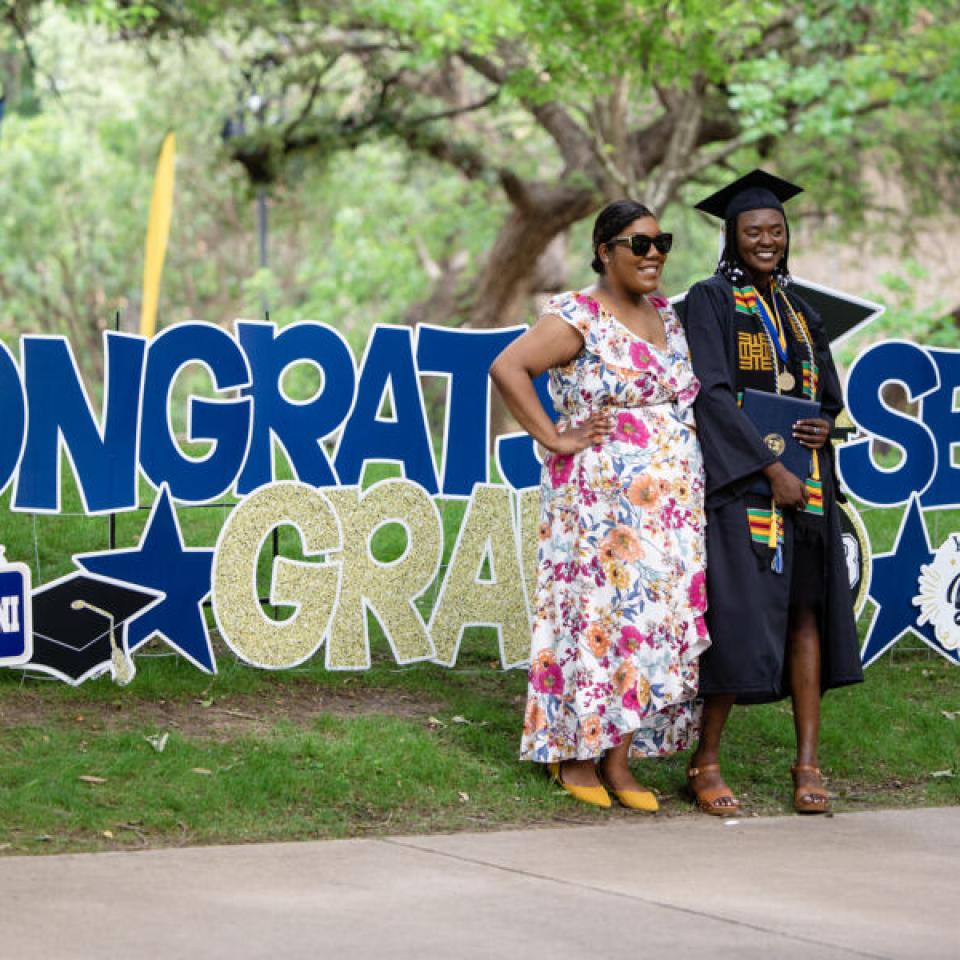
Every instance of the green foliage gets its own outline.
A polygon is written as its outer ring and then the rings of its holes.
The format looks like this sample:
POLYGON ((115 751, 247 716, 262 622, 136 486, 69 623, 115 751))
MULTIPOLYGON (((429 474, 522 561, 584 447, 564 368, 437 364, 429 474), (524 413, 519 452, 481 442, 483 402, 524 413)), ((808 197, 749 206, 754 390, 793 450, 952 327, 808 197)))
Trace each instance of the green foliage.
MULTIPOLYGON (((336 0, 306 8, 291 0, 259 2, 194 2, 121 4, 102 2, 94 7, 94 16, 122 33, 137 23, 145 35, 213 33, 243 38, 252 59, 266 54, 288 89, 308 89, 310 76, 329 69, 331 51, 357 49, 341 41, 351 32, 366 45, 366 54, 339 58, 316 108, 310 125, 312 149, 325 151, 340 137, 348 147, 352 135, 336 128, 344 107, 366 83, 354 76, 353 93, 339 83, 358 68, 372 81, 409 71, 425 80, 453 55, 489 58, 498 69, 501 95, 491 113, 493 122, 507 118, 516 103, 532 108, 553 100, 580 114, 588 126, 598 101, 623 84, 629 92, 629 127, 644 123, 656 101, 653 89, 680 92, 704 80, 720 93, 710 104, 716 112, 731 112, 747 142, 798 135, 860 139, 868 135, 859 118, 877 102, 926 107, 935 102, 957 106, 957 2, 924 3, 896 0, 873 4, 803 0, 784 8, 781 3, 732 0, 721 5, 700 0, 650 0, 627 4, 614 0, 472 0, 452 4, 449 0, 336 0)), ((371 133, 387 133, 398 118, 392 108, 365 117, 371 133)), ((439 99, 434 94, 407 100, 408 104, 439 99)), ((436 85, 412 83, 410 90, 436 89, 436 85)))
MULTIPOLYGON (((798 3, 655 0, 627 4, 614 0, 411 0, 340 0, 304 5, 291 0, 61 3, 33 6, 28 38, 36 68, 25 66, 0 136, 0 288, 7 307, 1 329, 9 343, 20 330, 67 332, 99 389, 99 332, 119 309, 126 327, 137 325, 143 238, 157 146, 168 127, 178 134, 176 205, 161 298, 160 326, 190 318, 229 323, 236 315, 259 317, 265 305, 278 323, 315 319, 338 327, 359 352, 373 323, 406 321, 440 276, 453 278, 445 322, 466 317, 486 255, 515 206, 501 188, 503 170, 537 183, 596 188, 596 170, 572 169, 541 122, 540 108, 559 105, 625 181, 604 185, 607 192, 643 191, 656 171, 624 155, 671 99, 704 84, 704 119, 742 137, 732 165, 770 164, 808 187, 796 206, 798 216, 829 210, 849 236, 862 229, 871 201, 861 176, 864 165, 913 177, 918 214, 931 215, 960 187, 957 171, 960 47, 956 2, 798 3), (240 116, 269 184, 269 267, 258 270, 253 194, 220 134, 225 118, 240 116), (466 178, 437 144, 476 151, 483 163, 466 178), (460 102, 487 103, 483 110, 446 117, 453 87, 460 102), (484 57, 500 73, 497 81, 465 67, 468 57, 484 57), (250 93, 263 95, 263 107, 250 110, 250 93), (303 141, 285 154, 286 135, 303 141)), ((716 232, 680 207, 729 175, 730 165, 715 166, 705 163, 677 192, 681 202, 661 212, 679 237, 665 281, 674 293, 713 268, 716 232)), ((945 344, 951 333, 930 311, 900 304, 909 328, 945 344)), ((588 283, 589 230, 584 223, 571 242, 571 281, 588 283)), ((25 60, 14 37, 8 56, 25 60)), ((705 151, 725 148, 723 136, 705 151)))
POLYGON ((352 153, 335 156, 321 174, 306 173, 296 192, 276 207, 275 229, 297 238, 298 264, 292 279, 278 295, 271 316, 283 323, 301 319, 327 323, 343 332, 359 358, 374 322, 402 322, 410 306, 429 291, 428 265, 447 270, 454 253, 475 261, 491 243, 502 212, 502 201, 483 184, 465 181, 432 164, 415 162, 391 145, 370 144, 352 153))
POLYGON ((251 248, 251 233, 237 235, 237 202, 243 200, 243 183, 220 166, 217 151, 218 114, 216 105, 226 94, 225 75, 207 50, 190 55, 172 48, 152 67, 144 64, 139 52, 112 44, 102 31, 73 24, 61 15, 53 15, 36 26, 31 38, 34 55, 56 85, 60 95, 44 94, 42 111, 21 113, 13 102, 0 132, 0 201, 5 227, 0 233, 0 283, 5 303, 3 334, 10 338, 22 330, 67 333, 77 348, 81 363, 91 364, 95 384, 99 379, 99 330, 112 325, 115 311, 121 312, 123 326, 138 327, 143 245, 157 152, 167 128, 178 134, 176 201, 161 298, 160 324, 196 316, 219 319, 238 310, 242 261, 238 251, 251 248), (206 83, 198 86, 183 66, 188 61, 205 72, 206 83))
MULTIPOLYGON (((887 2, 873 5, 801 3, 786 16, 781 4, 572 0, 514 2, 425 0, 404 4, 373 0, 319 4, 227 2, 104 3, 62 3, 35 11, 29 38, 37 71, 26 69, 0 133, 0 287, 6 307, 0 330, 10 344, 21 331, 65 332, 73 341, 94 393, 101 387, 99 335, 118 309, 127 328, 137 326, 143 238, 157 146, 168 127, 178 135, 177 186, 172 232, 161 296, 160 326, 192 318, 227 324, 236 316, 258 317, 266 305, 275 321, 320 320, 342 330, 358 355, 374 322, 405 322, 439 276, 453 277, 450 305, 441 319, 459 323, 485 255, 513 208, 498 179, 502 167, 543 183, 559 177, 590 189, 590 177, 568 173, 532 111, 551 98, 584 125, 596 121, 607 96, 625 100, 627 130, 657 114, 657 89, 690 82, 693 71, 732 96, 708 101, 710 119, 724 115, 729 104, 750 135, 736 156, 739 166, 772 160, 788 176, 797 171, 808 191, 795 202, 798 217, 829 209, 842 229, 858 230, 868 202, 860 183, 864 148, 881 168, 906 155, 929 203, 917 212, 932 215, 950 193, 952 168, 938 158, 957 151, 960 29, 950 15, 956 3, 887 2), (507 75, 499 98, 480 114, 421 124, 422 137, 450 132, 481 151, 490 168, 470 179, 402 138, 396 110, 354 139, 343 126, 376 90, 376 70, 412 71, 423 85, 408 92, 403 107, 418 111, 442 105, 442 86, 428 84, 451 51, 489 54, 507 75), (268 100, 260 116, 247 116, 248 127, 271 144, 296 115, 309 84, 329 65, 328 84, 317 95, 317 116, 305 116, 303 126, 319 137, 313 150, 289 155, 280 181, 269 188, 269 267, 258 267, 253 195, 220 139, 221 126, 256 85, 268 100), (323 45, 349 28, 363 27, 357 38, 387 49, 376 62, 340 51, 328 59, 323 45), (894 110, 860 117, 867 101, 886 96, 894 110), (812 54, 827 40, 845 46, 842 56, 822 58, 812 54), (142 34, 153 39, 143 46, 115 42, 142 34), (515 65, 502 45, 521 51, 515 65)), ((678 238, 664 279, 669 293, 678 292, 713 269, 717 231, 684 207, 730 171, 706 167, 662 216, 678 238)), ((876 328, 940 345, 954 344, 955 326, 886 279, 889 312, 876 328)), ((589 225, 584 220, 572 233, 570 282, 588 284, 589 225)), ((190 385, 209 393, 203 377, 190 370, 175 391, 179 402, 190 385)), ((310 393, 310 371, 300 367, 291 377, 292 389, 310 393)), ((619 163, 616 143, 604 142, 597 149, 619 163)), ((490 92, 473 78, 468 94, 490 92)))
POLYGON ((849 365, 866 344, 887 337, 904 339, 927 346, 955 349, 960 345, 960 323, 948 310, 956 308, 956 304, 949 304, 940 299, 921 305, 919 294, 928 275, 927 269, 916 261, 906 259, 897 273, 884 273, 878 279, 881 289, 871 293, 872 298, 884 304, 886 312, 869 324, 861 334, 844 343, 837 353, 837 360, 849 365))
POLYGON ((223 63, 215 43, 158 44, 149 63, 137 48, 116 44, 100 29, 52 15, 35 23, 31 38, 33 56, 60 94, 43 93, 39 112, 21 100, 11 104, 0 134, 0 196, 4 228, 0 235, 0 287, 6 308, 0 332, 11 346, 23 331, 64 333, 71 337, 95 395, 101 387, 100 333, 120 311, 122 327, 137 330, 144 240, 156 152, 167 128, 178 134, 175 204, 161 294, 160 327, 192 318, 227 324, 237 316, 260 317, 265 304, 279 323, 303 319, 326 322, 343 331, 359 355, 373 323, 402 321, 410 307, 429 287, 428 271, 446 269, 455 253, 465 266, 479 258, 492 239, 504 204, 495 185, 466 181, 444 167, 413 157, 390 141, 360 146, 355 153, 333 153, 325 165, 291 164, 287 183, 272 188, 267 199, 269 268, 257 269, 255 205, 239 167, 227 165, 219 138, 221 125, 246 87, 238 63, 223 63))

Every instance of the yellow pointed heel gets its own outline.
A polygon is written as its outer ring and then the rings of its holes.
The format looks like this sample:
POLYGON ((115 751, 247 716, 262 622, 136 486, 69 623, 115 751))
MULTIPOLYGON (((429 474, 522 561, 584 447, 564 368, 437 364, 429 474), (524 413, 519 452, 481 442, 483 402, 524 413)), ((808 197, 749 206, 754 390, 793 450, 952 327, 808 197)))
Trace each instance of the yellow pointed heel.
POLYGON ((616 790, 611 788, 614 795, 620 804, 627 808, 644 812, 655 813, 659 810, 659 804, 654 792, 647 790, 616 790))
POLYGON ((652 791, 645 789, 619 789, 615 788, 607 775, 602 762, 598 771, 602 782, 624 808, 651 813, 656 813, 659 809, 659 804, 656 796, 652 791))
POLYGON ((557 762, 547 763, 548 772, 555 782, 576 799, 587 804, 603 808, 609 808, 613 805, 610 796, 606 789, 601 785, 590 787, 586 787, 568 784, 563 781, 561 774, 561 764, 557 762))

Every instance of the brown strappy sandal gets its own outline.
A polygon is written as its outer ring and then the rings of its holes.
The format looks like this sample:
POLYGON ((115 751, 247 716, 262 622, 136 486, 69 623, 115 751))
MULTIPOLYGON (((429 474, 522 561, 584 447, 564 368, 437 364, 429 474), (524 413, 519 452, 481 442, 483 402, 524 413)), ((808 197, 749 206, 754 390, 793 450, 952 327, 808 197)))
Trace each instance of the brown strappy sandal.
POLYGON ((699 809, 705 814, 718 817, 735 816, 739 813, 739 804, 729 787, 725 783, 721 786, 698 789, 694 786, 692 781, 701 774, 713 770, 719 770, 719 763, 711 763, 699 767, 691 766, 687 768, 688 787, 699 809), (724 804, 717 802, 723 799, 733 800, 733 804, 724 804))
POLYGON ((791 773, 794 785, 794 808, 797 813, 808 814, 822 814, 830 811, 828 791, 821 785, 797 786, 797 773, 802 772, 815 773, 818 778, 822 777, 821 770, 814 765, 794 763, 791 767, 791 773))

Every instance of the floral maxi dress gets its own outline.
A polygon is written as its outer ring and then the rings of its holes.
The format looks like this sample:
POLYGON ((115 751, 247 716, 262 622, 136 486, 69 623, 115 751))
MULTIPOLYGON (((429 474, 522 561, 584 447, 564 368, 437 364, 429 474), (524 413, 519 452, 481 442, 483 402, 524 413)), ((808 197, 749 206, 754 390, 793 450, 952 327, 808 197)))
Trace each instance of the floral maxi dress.
POLYGON ((539 762, 596 758, 631 736, 630 756, 660 756, 687 748, 697 726, 698 655, 710 645, 705 624, 704 471, 691 408, 700 386, 692 371, 683 328, 667 300, 649 297, 664 321, 667 343, 665 353, 631 332, 586 294, 565 293, 551 299, 542 312, 558 316, 581 332, 586 345, 570 364, 550 371, 550 392, 563 425, 576 425, 596 410, 609 409, 615 426, 607 442, 572 455, 547 455, 542 472, 537 584, 534 605, 531 661, 521 756, 539 762))

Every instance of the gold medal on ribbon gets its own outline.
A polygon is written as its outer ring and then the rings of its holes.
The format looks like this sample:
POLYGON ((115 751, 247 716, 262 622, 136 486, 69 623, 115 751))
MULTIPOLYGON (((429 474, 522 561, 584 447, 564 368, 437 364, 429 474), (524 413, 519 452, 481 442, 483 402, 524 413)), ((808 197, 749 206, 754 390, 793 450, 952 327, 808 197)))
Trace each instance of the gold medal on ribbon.
POLYGON ((789 392, 793 390, 796 384, 796 379, 789 369, 783 369, 778 375, 778 381, 781 392, 789 392))

